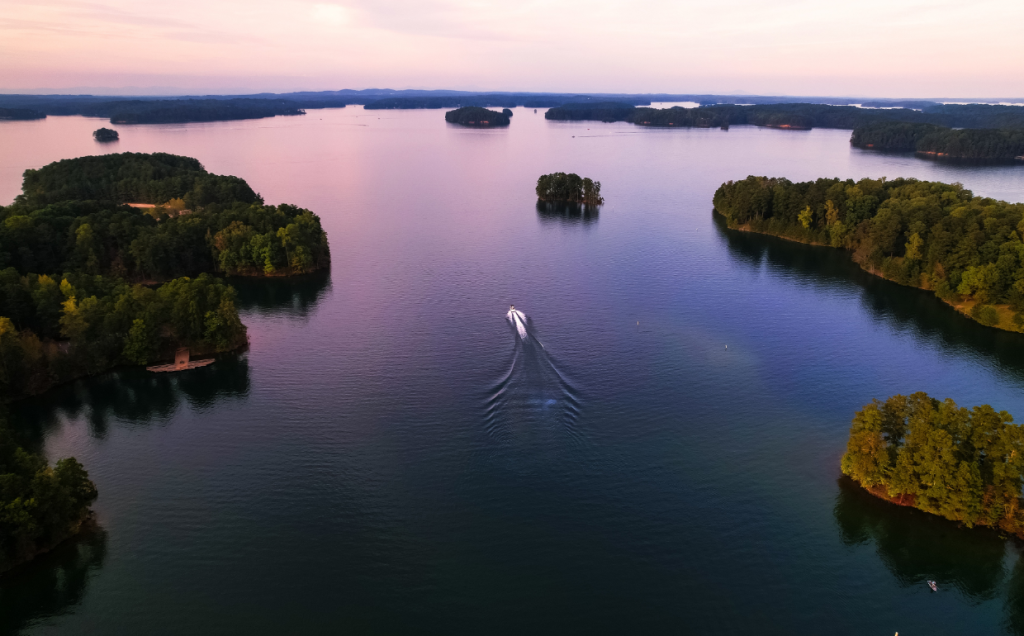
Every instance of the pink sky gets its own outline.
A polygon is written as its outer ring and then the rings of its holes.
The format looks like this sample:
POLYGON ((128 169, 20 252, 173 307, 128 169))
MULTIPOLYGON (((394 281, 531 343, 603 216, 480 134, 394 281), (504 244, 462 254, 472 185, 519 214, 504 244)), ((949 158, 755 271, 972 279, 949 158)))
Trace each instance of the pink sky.
POLYGON ((728 93, 901 97, 1024 97, 1024 53, 1021 48, 1022 0, 966 1, 861 0, 857 2, 774 0, 627 1, 623 0, 347 0, 342 2, 287 0, 0 0, 0 91, 105 88, 112 92, 254 92, 378 87, 542 91, 728 93))

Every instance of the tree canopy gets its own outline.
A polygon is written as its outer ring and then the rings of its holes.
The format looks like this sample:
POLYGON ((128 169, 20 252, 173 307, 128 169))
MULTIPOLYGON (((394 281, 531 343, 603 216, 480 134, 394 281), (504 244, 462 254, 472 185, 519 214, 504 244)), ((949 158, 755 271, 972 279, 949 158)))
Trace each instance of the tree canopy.
POLYGON ((96 141, 103 142, 117 141, 119 139, 119 135, 116 130, 105 128, 101 128, 93 131, 93 136, 96 141))
POLYGON ((536 193, 540 201, 560 202, 590 205, 601 205, 604 201, 601 195, 601 183, 588 178, 582 178, 574 173, 563 173, 560 172, 539 176, 536 188, 536 193))
POLYGON ((60 459, 52 468, 42 455, 29 452, 17 444, 7 428, 5 418, 0 415, 0 573, 29 559, 39 552, 48 549, 77 532, 90 516, 89 506, 97 498, 97 491, 81 464, 73 458, 60 459))
POLYGON ((876 400, 855 414, 846 453, 842 457, 841 471, 875 494, 970 526, 981 525, 997 527, 1024 538, 1024 512, 1021 505, 1021 488, 1024 481, 1024 428, 1014 424, 1010 414, 985 405, 970 409, 959 407, 950 399, 941 402, 921 392, 908 396, 896 395, 883 402, 876 400))
POLYGON ((983 324, 1018 331, 1024 330, 1024 221, 1024 205, 975 196, 961 185, 905 179, 863 179, 859 181, 831 179, 794 183, 786 179, 751 176, 741 181, 724 183, 714 194, 714 207, 731 225, 809 243, 822 244, 849 250, 863 268, 900 283, 933 291, 938 297, 961 308, 983 324))
POLYGON ((62 161, 25 173, 23 192, 10 207, 0 208, 0 400, 42 391, 50 385, 122 364, 142 364, 169 357, 178 346, 188 346, 196 353, 224 351, 243 345, 247 334, 237 315, 234 289, 210 275, 216 273, 241 276, 292 275, 323 269, 331 263, 327 238, 315 213, 290 205, 268 206, 242 179, 209 174, 195 159, 162 154, 148 155, 127 153, 62 161), (149 208, 130 207, 125 201, 152 204, 149 208))

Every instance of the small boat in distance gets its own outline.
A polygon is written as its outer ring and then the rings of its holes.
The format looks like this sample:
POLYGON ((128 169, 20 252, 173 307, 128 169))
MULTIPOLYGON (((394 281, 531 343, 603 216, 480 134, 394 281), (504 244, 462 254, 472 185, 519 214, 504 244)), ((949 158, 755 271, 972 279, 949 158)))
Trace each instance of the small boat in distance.
POLYGON ((930 588, 933 592, 937 592, 938 588, 936 582, 933 580, 928 580, 927 583, 930 588))

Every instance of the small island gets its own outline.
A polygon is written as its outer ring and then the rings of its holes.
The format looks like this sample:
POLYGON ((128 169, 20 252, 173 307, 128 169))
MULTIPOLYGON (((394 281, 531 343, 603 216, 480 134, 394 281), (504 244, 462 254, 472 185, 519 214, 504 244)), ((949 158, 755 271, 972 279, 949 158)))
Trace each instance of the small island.
POLYGON ((510 125, 510 118, 507 114, 480 107, 475 107, 471 106, 449 111, 445 114, 446 122, 469 127, 484 128, 503 127, 510 125))
POLYGON ((750 176, 745 180, 722 184, 714 194, 714 211, 724 216, 729 228, 772 235, 794 241, 848 250, 854 261, 868 272, 903 285, 932 291, 938 298, 979 323, 1009 331, 1024 332, 1024 253, 1019 232, 1024 205, 975 196, 961 185, 910 179, 863 179, 859 181, 823 178, 812 182, 793 183, 786 179, 750 176))
POLYGON ((107 128, 100 128, 93 132, 94 139, 98 142, 110 142, 119 140, 119 133, 115 130, 107 128))
POLYGON ((601 196, 601 183, 588 178, 582 178, 574 173, 565 173, 559 172, 540 176, 536 186, 536 193, 539 201, 546 202, 559 202, 594 206, 603 204, 604 200, 601 196))
POLYGON ((96 488, 81 464, 73 458, 60 459, 52 468, 41 454, 27 451, 16 443, 9 430, 5 418, 0 416, 0 491, 0 511, 4 512, 0 520, 0 574, 51 549, 93 523, 93 516, 89 506, 98 497, 96 488))
POLYGON ((1024 538, 1024 503, 1021 498, 1021 488, 1024 483, 1024 427, 1014 424, 1010 414, 985 405, 970 409, 959 407, 950 399, 941 402, 920 391, 909 396, 896 395, 883 402, 876 400, 859 411, 854 417, 847 448, 841 462, 842 472, 874 495, 898 505, 912 507, 969 526, 989 526, 1024 538))

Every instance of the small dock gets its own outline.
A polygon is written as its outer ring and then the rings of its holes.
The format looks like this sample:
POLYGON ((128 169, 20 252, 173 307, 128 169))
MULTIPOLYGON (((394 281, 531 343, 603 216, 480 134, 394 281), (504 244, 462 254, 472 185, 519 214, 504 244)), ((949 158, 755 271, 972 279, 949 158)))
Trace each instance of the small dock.
POLYGON ((170 372, 188 370, 206 366, 214 362, 213 358, 190 361, 190 352, 188 348, 181 348, 176 351, 174 363, 162 365, 148 366, 147 370, 154 372, 170 372))

